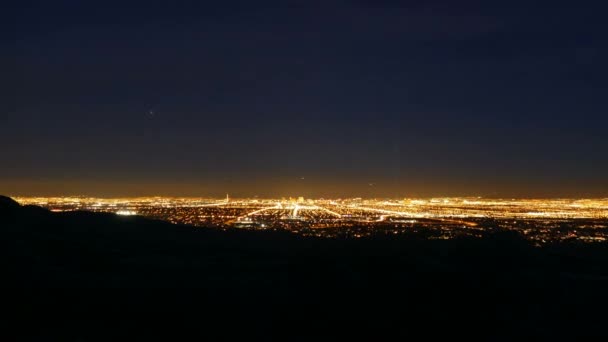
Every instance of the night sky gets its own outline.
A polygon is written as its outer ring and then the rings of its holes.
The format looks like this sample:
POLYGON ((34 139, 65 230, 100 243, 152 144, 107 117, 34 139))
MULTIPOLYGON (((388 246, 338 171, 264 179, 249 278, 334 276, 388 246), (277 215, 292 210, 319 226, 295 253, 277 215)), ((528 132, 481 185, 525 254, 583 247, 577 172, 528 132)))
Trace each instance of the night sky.
POLYGON ((77 194, 101 196, 140 195, 232 196, 399 197, 454 195, 472 195, 502 197, 608 196, 608 31, 601 1, 328 1, 186 1, 141 2, 83 1, 24 1, 4 6, 0 67, 0 193, 12 195, 58 195, 77 194))

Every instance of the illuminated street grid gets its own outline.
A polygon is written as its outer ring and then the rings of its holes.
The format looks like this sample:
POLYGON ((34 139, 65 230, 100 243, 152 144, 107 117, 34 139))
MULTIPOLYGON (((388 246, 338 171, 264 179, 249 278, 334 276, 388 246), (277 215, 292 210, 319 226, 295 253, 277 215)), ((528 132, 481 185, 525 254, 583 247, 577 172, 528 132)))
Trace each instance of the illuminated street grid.
POLYGON ((369 236, 417 233, 429 239, 448 239, 460 236, 482 237, 495 231, 515 231, 538 245, 560 241, 602 242, 608 240, 608 199, 552 199, 548 200, 463 198, 409 199, 306 199, 302 198, 264 199, 245 199, 177 198, 159 197, 106 199, 81 197, 19 198, 15 199, 25 205, 38 205, 54 211, 69 211, 82 210, 98 212, 109 212, 127 216, 136 215, 168 221, 173 223, 223 229, 285 230, 306 236, 359 238, 369 236))

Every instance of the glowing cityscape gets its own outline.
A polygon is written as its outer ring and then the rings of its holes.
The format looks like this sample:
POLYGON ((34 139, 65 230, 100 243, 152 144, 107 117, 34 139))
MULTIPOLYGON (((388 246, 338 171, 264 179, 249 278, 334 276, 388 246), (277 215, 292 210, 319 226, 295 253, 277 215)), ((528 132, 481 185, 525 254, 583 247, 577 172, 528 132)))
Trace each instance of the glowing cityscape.
POLYGON ((38 205, 55 212, 84 210, 89 211, 114 213, 121 216, 141 216, 181 224, 218 229, 283 230, 306 236, 333 238, 358 238, 382 235, 421 234, 429 239, 449 239, 462 236, 481 237, 497 231, 515 231, 538 245, 560 241, 600 242, 608 240, 608 199, 487 199, 483 198, 375 199, 350 198, 346 199, 314 199, 296 198, 266 199, 250 198, 235 199, 227 198, 181 198, 159 197, 131 198, 49 197, 16 197, 22 205, 38 205))

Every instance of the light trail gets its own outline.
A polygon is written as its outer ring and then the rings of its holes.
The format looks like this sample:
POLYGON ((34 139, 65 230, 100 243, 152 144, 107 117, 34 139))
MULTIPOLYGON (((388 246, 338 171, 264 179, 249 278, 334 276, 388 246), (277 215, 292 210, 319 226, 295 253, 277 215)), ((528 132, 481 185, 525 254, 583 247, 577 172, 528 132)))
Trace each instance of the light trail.
MULTIPOLYGON (((451 223, 462 224, 471 227, 477 226, 477 224, 472 222, 442 218, 428 214, 424 215, 420 214, 416 215, 409 212, 402 212, 383 209, 371 208, 367 207, 351 206, 346 206, 347 208, 354 209, 360 209, 360 210, 376 212, 386 214, 390 214, 393 216, 413 218, 429 218, 434 219, 445 222, 451 223)), ((381 215, 377 221, 381 222, 386 220, 387 215, 381 215)))
POLYGON ((326 208, 320 206, 316 206, 317 209, 328 213, 332 215, 337 217, 342 218, 342 215, 336 212, 330 210, 326 208))
POLYGON ((223 206, 229 204, 228 202, 219 202, 221 203, 206 204, 200 205, 195 206, 197 207, 206 207, 223 206))
POLYGON ((279 204, 275 205, 276 206, 262 208, 258 210, 251 212, 245 215, 246 216, 251 216, 256 215, 260 213, 268 210, 277 209, 282 209, 282 207, 279 202, 279 204))
POLYGON ((293 208, 292 215, 292 217, 297 217, 298 213, 300 209, 300 206, 296 204, 293 208))
POLYGON ((402 217, 424 217, 426 216, 417 215, 411 214, 413 213, 395 211, 383 209, 371 208, 367 207, 351 206, 345 206, 346 208, 353 209, 357 209, 367 211, 376 212, 385 214, 389 214, 402 217))

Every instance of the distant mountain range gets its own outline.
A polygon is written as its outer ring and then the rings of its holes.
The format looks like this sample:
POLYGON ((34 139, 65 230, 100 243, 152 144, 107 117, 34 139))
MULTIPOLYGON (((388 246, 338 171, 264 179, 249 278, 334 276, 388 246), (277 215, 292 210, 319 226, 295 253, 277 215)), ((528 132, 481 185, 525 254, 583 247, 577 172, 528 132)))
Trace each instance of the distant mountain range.
POLYGON ((423 333, 427 339, 441 335, 509 341, 521 337, 572 341, 587 337, 608 336, 604 328, 608 301, 608 248, 607 244, 550 246, 538 249, 510 234, 500 234, 487 239, 460 239, 445 241, 431 241, 410 237, 353 240, 304 238, 288 233, 203 229, 136 217, 126 217, 105 213, 77 212, 53 213, 39 207, 21 205, 9 198, 0 196, 0 234, 5 286, 15 289, 11 304, 14 318, 30 327, 17 334, 22 338, 83 341, 117 339, 143 340, 152 339, 174 340, 190 334, 211 339, 316 340, 328 339, 401 340, 423 333), (142 325, 134 322, 142 318, 147 322, 142 325))

